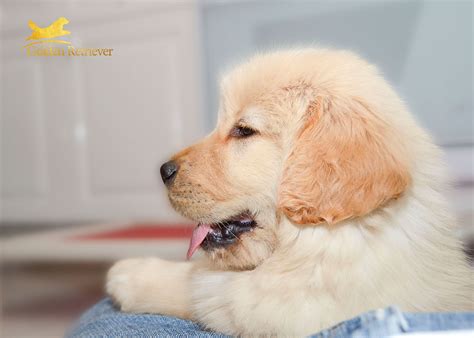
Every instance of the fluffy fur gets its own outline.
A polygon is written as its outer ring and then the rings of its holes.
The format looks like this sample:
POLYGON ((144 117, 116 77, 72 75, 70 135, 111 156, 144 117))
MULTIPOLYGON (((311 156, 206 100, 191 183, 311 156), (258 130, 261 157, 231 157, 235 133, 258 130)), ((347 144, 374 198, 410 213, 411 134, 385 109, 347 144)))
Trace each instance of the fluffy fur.
POLYGON ((177 211, 198 222, 215 223, 248 209, 254 215, 259 227, 241 236, 239 242, 227 248, 212 251, 200 262, 173 263, 154 258, 125 260, 116 264, 109 272, 107 290, 124 311, 159 313, 197 320, 207 328, 233 335, 303 335, 313 333, 368 310, 395 304, 407 311, 448 311, 473 310, 473 275, 455 235, 455 223, 445 200, 445 177, 439 151, 430 138, 417 124, 406 107, 374 67, 350 52, 329 50, 307 49, 258 55, 235 69, 223 79, 221 103, 217 128, 205 139, 176 155, 180 170, 169 190, 170 201, 177 211), (244 139, 237 139, 228 134, 236 124, 251 127, 259 133, 244 139))

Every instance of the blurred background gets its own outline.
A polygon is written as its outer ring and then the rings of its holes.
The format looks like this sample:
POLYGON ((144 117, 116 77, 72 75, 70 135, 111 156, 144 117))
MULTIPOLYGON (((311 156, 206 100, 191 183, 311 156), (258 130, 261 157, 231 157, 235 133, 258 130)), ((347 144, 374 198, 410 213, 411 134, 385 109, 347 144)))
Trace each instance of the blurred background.
POLYGON ((158 174, 159 165, 173 153, 203 136, 212 129, 216 120, 219 75, 234 64, 258 51, 287 47, 320 45, 354 50, 378 66, 407 103, 420 122, 443 148, 453 181, 453 191, 448 196, 462 226, 459 236, 467 242, 472 237, 474 183, 473 164, 473 5, 471 1, 238 1, 136 1, 128 0, 72 1, 6 0, 1 2, 0 92, 1 188, 0 210, 1 300, 0 336, 5 337, 60 337, 75 317, 102 296, 104 272, 112 262, 123 257, 155 255, 171 259, 184 259, 191 226, 170 208, 158 174), (64 27, 72 33, 65 38, 76 47, 113 48, 112 57, 30 57, 22 47, 31 32, 27 24, 29 20, 44 28, 60 16, 71 21, 64 27))

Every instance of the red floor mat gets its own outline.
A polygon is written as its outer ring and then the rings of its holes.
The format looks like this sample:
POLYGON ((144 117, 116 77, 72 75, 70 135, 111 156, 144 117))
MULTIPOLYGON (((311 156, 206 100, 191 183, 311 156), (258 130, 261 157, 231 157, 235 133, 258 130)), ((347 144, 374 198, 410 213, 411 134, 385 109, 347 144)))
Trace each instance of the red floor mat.
POLYGON ((75 240, 150 240, 163 239, 189 239, 191 235, 194 225, 189 225, 177 224, 173 225, 169 224, 135 224, 128 227, 98 233, 88 234, 72 237, 75 240))

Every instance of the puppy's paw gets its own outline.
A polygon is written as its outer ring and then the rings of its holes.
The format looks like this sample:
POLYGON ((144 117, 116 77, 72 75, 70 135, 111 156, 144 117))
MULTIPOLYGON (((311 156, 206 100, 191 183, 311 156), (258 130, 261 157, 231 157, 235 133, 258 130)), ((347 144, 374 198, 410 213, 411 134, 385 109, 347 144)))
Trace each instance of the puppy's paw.
POLYGON ((158 313, 177 316, 184 318, 188 316, 189 301, 188 290, 188 276, 191 266, 190 264, 165 261, 157 258, 140 258, 136 259, 128 259, 117 262, 109 271, 107 276, 106 291, 112 298, 122 311, 140 313, 158 313))
POLYGON ((131 312, 140 312, 140 300, 142 288, 144 287, 143 282, 146 283, 147 271, 150 268, 150 264, 157 259, 151 258, 138 258, 134 259, 128 259, 122 260, 114 264, 107 274, 106 291, 120 308, 122 311, 131 312))

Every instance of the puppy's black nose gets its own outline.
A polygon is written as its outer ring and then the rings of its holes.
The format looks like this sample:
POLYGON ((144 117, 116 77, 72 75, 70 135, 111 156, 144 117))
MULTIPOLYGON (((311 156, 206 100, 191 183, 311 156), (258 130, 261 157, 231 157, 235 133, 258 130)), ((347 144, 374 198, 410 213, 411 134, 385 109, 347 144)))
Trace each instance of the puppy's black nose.
POLYGON ((160 167, 160 172, 163 182, 167 185, 171 184, 175 177, 178 171, 178 167, 176 163, 173 161, 169 161, 165 163, 160 167))

